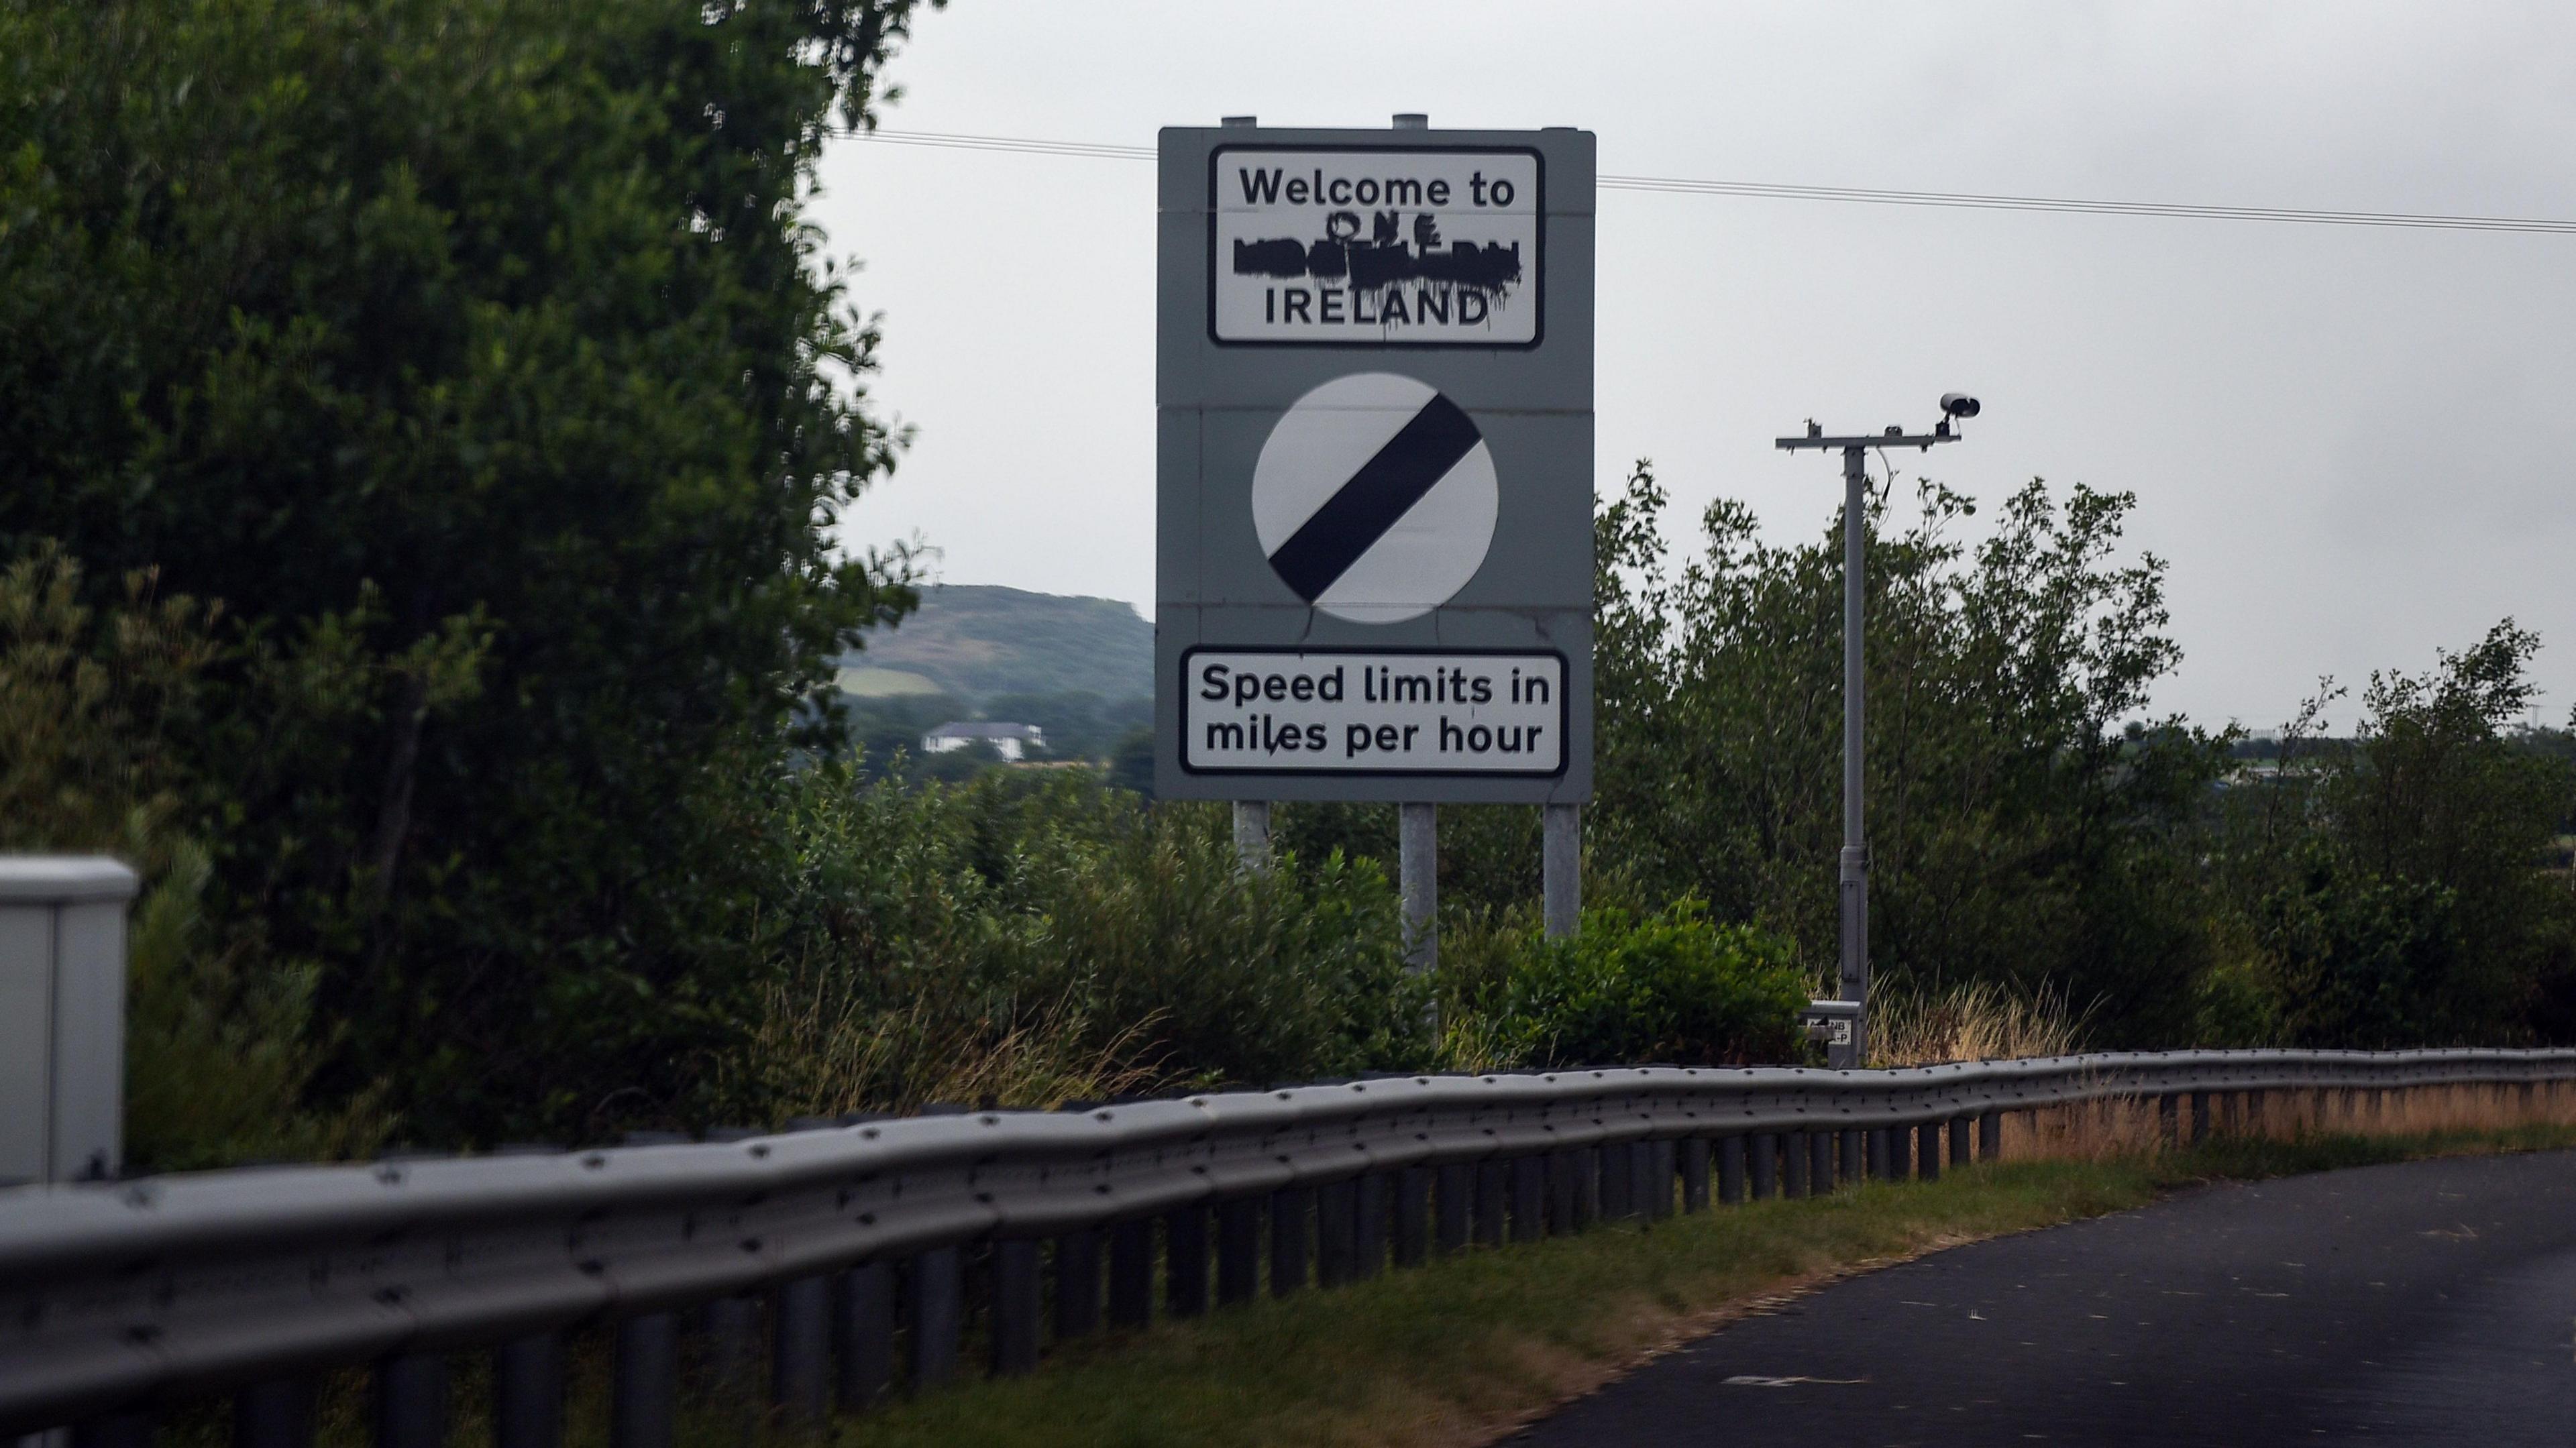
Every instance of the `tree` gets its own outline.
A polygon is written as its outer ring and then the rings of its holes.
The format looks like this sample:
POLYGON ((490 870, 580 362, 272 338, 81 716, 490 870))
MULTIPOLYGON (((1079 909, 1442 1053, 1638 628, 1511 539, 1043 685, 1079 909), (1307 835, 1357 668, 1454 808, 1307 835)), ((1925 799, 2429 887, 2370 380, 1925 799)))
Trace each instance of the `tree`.
MULTIPOLYGON (((2165 629, 2162 561, 2118 556, 2121 525, 2135 499, 2076 487, 2062 497, 2037 480, 2008 499, 1993 537, 1971 549, 1947 533, 1976 510, 1970 500, 1926 482, 1918 494, 1919 521, 1897 532, 1882 487, 1868 505, 1868 787, 1873 865, 1872 959, 1893 984, 1993 979, 2096 1001, 2105 1035, 2148 1040, 2188 1034, 2191 984, 2205 957, 2189 835, 2227 743, 2172 719, 2144 722, 2151 687, 2180 657, 2165 629)), ((1840 809, 1841 524, 1811 543, 1764 544, 1749 509, 1721 499, 1703 517, 1704 549, 1676 571, 1658 527, 1666 496, 1644 464, 1598 515, 1598 780, 1592 852, 1635 871, 1651 899, 1699 895, 1724 919, 1747 920, 1789 936, 1818 975, 1835 954, 1840 809)))
POLYGON ((732 787, 774 765, 799 699, 822 700, 829 656, 913 602, 900 555, 837 556, 830 528, 901 442, 865 404, 877 336, 797 212, 833 127, 871 124, 875 72, 908 25, 912 0, 239 0, 31 1, 0 14, 0 137, 0 556, 60 539, 100 589, 149 566, 168 589, 222 602, 233 628, 195 760, 218 852, 220 910, 268 919, 280 947, 324 960, 323 999, 349 1026, 341 1083, 400 1066, 406 1105, 427 1128, 497 1129, 515 1101, 550 1100, 539 1120, 576 1119, 612 1082, 651 1097, 703 1027, 746 941, 744 867, 760 848, 732 787))

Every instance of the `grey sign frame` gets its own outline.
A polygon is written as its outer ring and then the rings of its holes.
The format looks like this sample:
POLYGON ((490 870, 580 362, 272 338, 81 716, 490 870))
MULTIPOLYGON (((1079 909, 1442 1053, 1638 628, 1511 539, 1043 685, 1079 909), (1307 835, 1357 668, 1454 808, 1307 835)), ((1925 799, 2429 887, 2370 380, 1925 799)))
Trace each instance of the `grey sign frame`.
POLYGON ((1224 126, 1164 129, 1159 150, 1157 393, 1156 793, 1169 798, 1437 803, 1582 804, 1592 793, 1594 316, 1596 138, 1587 130, 1363 130, 1224 126), (1305 340, 1218 340, 1212 321, 1218 150, 1349 152, 1433 151, 1535 153, 1540 164, 1539 241, 1531 283, 1539 309, 1535 340, 1488 345, 1394 340, 1355 345, 1305 340), (1395 372, 1432 386, 1467 412, 1492 450, 1500 493, 1493 538, 1475 575, 1441 607, 1397 623, 1356 623, 1313 608, 1274 573, 1256 535, 1249 496, 1254 467, 1272 427, 1298 398, 1336 378, 1359 372, 1395 372), (1554 653, 1565 659, 1564 768, 1554 776, 1324 771, 1192 773, 1182 763, 1183 656, 1193 650, 1302 651, 1321 652, 1554 653))

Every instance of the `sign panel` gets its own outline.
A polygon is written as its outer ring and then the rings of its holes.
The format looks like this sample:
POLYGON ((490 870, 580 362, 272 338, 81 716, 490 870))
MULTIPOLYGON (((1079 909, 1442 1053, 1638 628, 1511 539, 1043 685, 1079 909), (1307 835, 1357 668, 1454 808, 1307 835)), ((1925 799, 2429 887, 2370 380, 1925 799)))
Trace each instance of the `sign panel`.
POLYGON ((1296 149, 1246 145, 1217 147, 1210 159, 1214 212, 1209 288, 1211 333, 1218 342, 1528 346, 1540 340, 1543 163, 1535 151, 1367 147, 1296 149))
POLYGON ((1396 373, 1359 373, 1336 379, 1307 393, 1272 427, 1251 480, 1254 522, 1269 563, 1293 593, 1330 615, 1359 622, 1389 623, 1426 613, 1454 596, 1480 568, 1492 537, 1499 497, 1493 460, 1480 432, 1463 410, 1429 385, 1396 373))
POLYGON ((1181 747, 1184 768, 1193 773, 1395 774, 1554 777, 1562 772, 1566 757, 1566 662, 1555 653, 1406 653, 1366 651, 1258 651, 1193 649, 1184 654, 1181 747))
POLYGON ((1585 132, 1363 132, 1224 127, 1165 130, 1162 140, 1158 341, 1157 792, 1183 798, 1581 803, 1591 788, 1593 138, 1585 132))

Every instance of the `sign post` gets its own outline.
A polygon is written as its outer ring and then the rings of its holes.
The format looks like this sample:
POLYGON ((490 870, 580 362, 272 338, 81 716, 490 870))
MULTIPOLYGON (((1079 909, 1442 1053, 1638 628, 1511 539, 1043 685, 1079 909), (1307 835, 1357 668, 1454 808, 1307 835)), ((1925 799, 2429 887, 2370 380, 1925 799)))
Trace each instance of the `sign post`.
POLYGON ((1581 130, 1437 131, 1406 115, 1391 132, 1226 126, 1167 129, 1160 134, 1156 791, 1165 798, 1384 802, 1402 805, 1409 957, 1426 970, 1434 959, 1432 807, 1443 803, 1548 805, 1549 926, 1572 919, 1575 812, 1591 791, 1594 136, 1581 130))

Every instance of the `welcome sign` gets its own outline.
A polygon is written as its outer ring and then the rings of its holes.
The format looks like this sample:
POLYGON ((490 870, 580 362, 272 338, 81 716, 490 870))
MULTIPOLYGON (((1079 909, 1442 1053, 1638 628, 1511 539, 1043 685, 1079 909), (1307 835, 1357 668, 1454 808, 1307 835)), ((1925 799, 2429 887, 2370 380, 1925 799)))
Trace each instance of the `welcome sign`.
POLYGON ((1229 125, 1161 133, 1157 340, 1156 792, 1168 798, 1575 804, 1591 795, 1594 137, 1583 131, 1302 130, 1229 125))
POLYGON ((1537 152, 1525 150, 1324 150, 1223 146, 1211 156, 1210 327, 1217 341, 1530 347, 1540 340, 1544 165, 1537 152))

